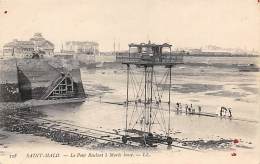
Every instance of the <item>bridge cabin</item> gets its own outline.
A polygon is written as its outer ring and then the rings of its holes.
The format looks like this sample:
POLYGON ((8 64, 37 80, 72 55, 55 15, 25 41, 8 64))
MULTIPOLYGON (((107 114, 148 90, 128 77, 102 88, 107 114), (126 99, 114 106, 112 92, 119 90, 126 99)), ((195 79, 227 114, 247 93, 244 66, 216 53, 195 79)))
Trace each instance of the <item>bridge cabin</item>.
POLYGON ((175 64, 181 64, 183 60, 183 56, 181 55, 174 55, 173 56, 171 48, 173 46, 167 43, 161 44, 157 44, 151 43, 150 41, 146 44, 147 43, 135 44, 133 43, 129 44, 129 49, 128 54, 124 53, 119 53, 116 58, 118 62, 119 61, 123 63, 124 64, 132 64, 148 66, 157 65, 169 65, 171 66, 175 64))

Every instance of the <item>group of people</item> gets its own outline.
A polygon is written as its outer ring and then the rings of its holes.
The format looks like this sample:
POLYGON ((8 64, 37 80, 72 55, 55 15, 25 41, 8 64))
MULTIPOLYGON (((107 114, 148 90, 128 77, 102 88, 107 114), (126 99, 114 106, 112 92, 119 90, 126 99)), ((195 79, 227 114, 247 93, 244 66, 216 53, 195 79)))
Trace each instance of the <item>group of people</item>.
POLYGON ((227 116, 231 118, 232 117, 232 113, 231 108, 227 108, 223 106, 220 108, 220 114, 219 112, 220 117, 224 117, 227 116))
MULTIPOLYGON (((185 104, 185 113, 188 114, 195 114, 196 112, 196 108, 193 107, 193 104, 187 105, 189 104, 185 104)), ((176 104, 176 109, 177 113, 182 112, 182 104, 178 102, 176 104)), ((197 106, 197 112, 200 114, 202 110, 201 106, 197 106)))
MULTIPOLYGON (((187 105, 189 104, 185 104, 184 109, 185 109, 185 113, 188 114, 196 114, 200 115, 202 111, 202 108, 199 104, 196 108, 192 105, 194 104, 187 105)), ((217 114, 221 117, 227 117, 232 118, 232 112, 231 108, 227 107, 221 106, 220 110, 218 111, 219 113, 217 114)), ((182 113, 183 111, 182 112, 183 107, 181 103, 179 102, 177 102, 176 105, 176 113, 182 113)))

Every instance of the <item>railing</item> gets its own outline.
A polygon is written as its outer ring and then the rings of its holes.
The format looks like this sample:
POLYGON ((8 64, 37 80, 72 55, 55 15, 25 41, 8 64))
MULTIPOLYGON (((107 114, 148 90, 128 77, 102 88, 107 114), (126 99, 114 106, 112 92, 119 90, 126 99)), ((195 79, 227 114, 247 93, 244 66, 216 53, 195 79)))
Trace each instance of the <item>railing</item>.
POLYGON ((48 99, 52 99, 67 98, 72 98, 76 96, 76 93, 73 91, 67 91, 67 93, 65 93, 54 95, 48 97, 48 99))
POLYGON ((176 54, 164 53, 161 55, 156 55, 150 56, 149 54, 133 53, 130 54, 126 53, 118 53, 116 56, 116 60, 117 62, 128 63, 141 63, 139 62, 145 63, 143 62, 150 63, 164 64, 171 63, 183 63, 183 55, 181 54, 176 54))
POLYGON ((65 79, 65 76, 59 75, 54 79, 56 80, 53 80, 50 86, 48 86, 41 97, 41 99, 46 99, 53 90, 61 81, 65 79))

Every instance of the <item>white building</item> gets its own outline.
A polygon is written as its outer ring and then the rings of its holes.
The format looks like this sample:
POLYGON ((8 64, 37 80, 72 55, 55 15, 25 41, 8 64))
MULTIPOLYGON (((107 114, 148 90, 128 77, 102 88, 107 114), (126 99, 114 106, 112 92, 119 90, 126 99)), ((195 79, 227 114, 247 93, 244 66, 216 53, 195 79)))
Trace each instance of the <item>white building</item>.
POLYGON ((62 51, 67 52, 71 52, 79 54, 94 55, 98 55, 99 53, 99 44, 95 42, 85 41, 69 41, 65 43, 65 47, 63 47, 62 51))
POLYGON ((78 60, 79 60, 82 65, 86 65, 91 64, 96 62, 96 56, 100 55, 99 54, 99 44, 95 42, 87 41, 67 41, 64 47, 62 46, 61 54, 73 55, 74 58, 78 60))
POLYGON ((33 37, 28 41, 20 41, 16 39, 15 39, 11 42, 8 43, 3 46, 3 56, 8 57, 12 56, 26 58, 26 57, 30 58, 34 52, 38 52, 43 55, 53 55, 54 53, 54 44, 42 37, 41 33, 35 33, 33 37))

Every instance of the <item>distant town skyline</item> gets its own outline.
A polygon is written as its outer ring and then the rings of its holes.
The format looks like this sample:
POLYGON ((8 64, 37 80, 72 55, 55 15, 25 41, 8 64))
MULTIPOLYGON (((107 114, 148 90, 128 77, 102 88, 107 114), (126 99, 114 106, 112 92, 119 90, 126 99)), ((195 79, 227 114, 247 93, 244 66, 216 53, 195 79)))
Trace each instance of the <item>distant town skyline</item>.
POLYGON ((55 50, 59 51, 62 45, 67 41, 94 41, 100 43, 100 51, 113 51, 115 40, 117 50, 120 42, 120 49, 123 50, 127 49, 128 44, 132 42, 146 42, 149 40, 156 43, 168 42, 174 45, 174 47, 189 47, 198 48, 208 45, 214 45, 225 48, 236 48, 260 51, 260 20, 259 16, 260 12, 260 6, 254 0, 214 0, 210 1, 202 0, 184 0, 180 1, 174 0, 124 0, 124 2, 117 0, 112 0, 108 1, 102 0, 97 0, 93 1, 87 0, 79 0, 75 1, 65 0, 39 0, 35 1, 31 0, 24 1, 14 0, 0 0, 1 12, 1 16, 0 21, 1 25, 0 36, 0 42, 1 50, 5 43, 12 41, 13 39, 26 40, 36 32, 40 32, 49 40, 55 44, 55 50))

